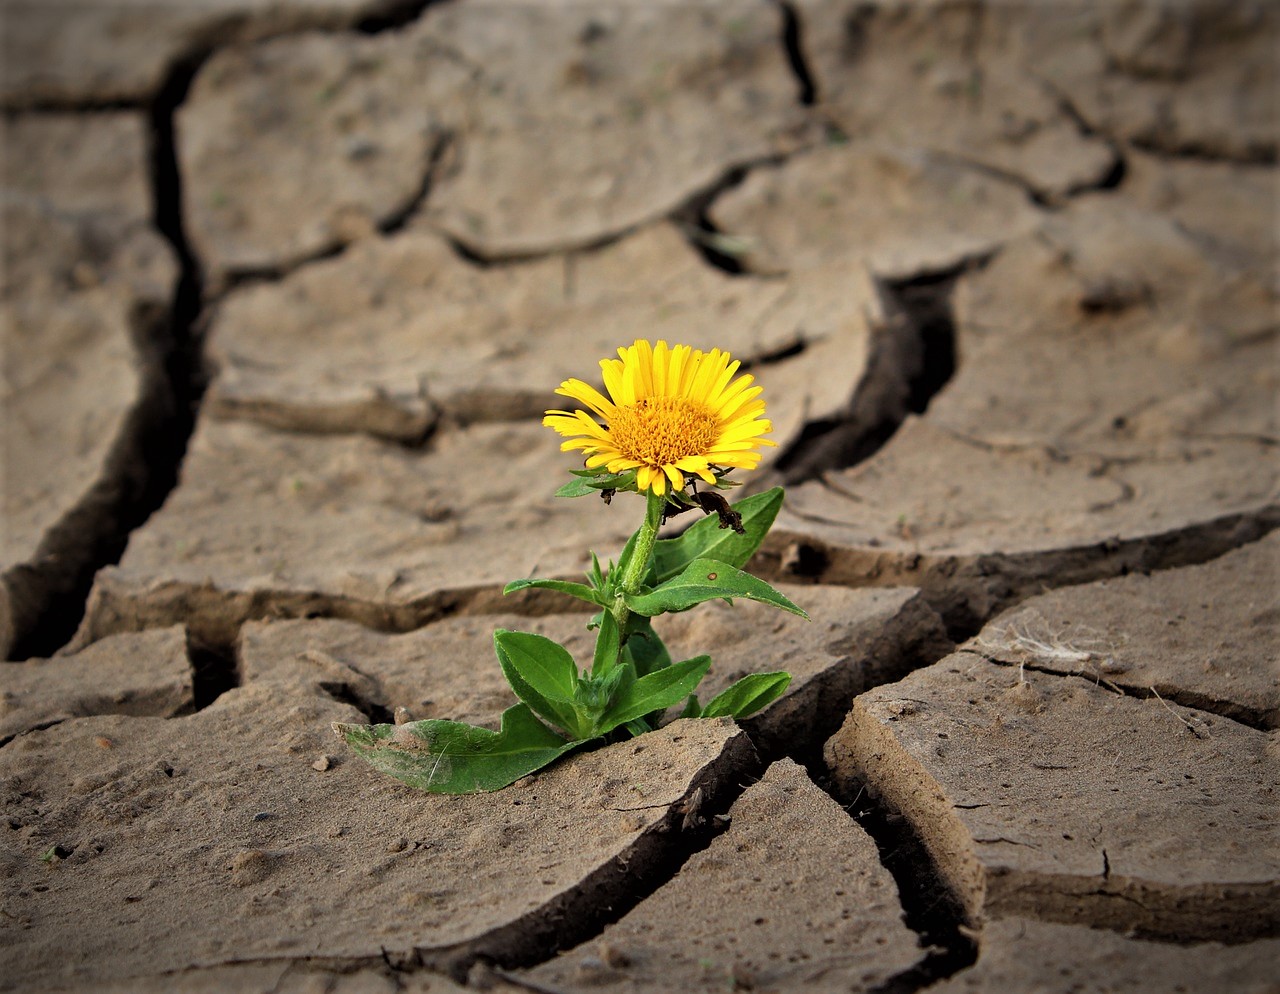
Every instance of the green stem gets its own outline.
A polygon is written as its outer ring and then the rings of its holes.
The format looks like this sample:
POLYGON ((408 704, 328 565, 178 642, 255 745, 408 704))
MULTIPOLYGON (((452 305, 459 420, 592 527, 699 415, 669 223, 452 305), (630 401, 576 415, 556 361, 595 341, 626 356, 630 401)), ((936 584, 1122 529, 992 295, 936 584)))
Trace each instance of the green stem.
POLYGON ((626 607, 623 597, 624 593, 637 593, 648 573, 658 532, 667 500, 666 495, 657 495, 651 490, 646 493, 647 501, 645 518, 637 533, 632 556, 620 578, 612 611, 620 632, 625 639, 631 611, 626 607))

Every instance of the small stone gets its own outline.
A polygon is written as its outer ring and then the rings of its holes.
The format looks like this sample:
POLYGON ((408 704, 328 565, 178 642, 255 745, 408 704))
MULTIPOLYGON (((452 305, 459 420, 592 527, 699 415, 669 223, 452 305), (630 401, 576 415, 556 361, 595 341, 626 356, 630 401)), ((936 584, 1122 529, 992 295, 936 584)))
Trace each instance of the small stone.
POLYGON ((272 819, 274 817, 272 813, 263 811, 254 814, 252 820, 255 822, 260 822, 272 819))
POLYGON ((256 849, 250 849, 239 852, 232 860, 230 866, 232 883, 236 886, 243 887, 262 881, 269 874, 271 858, 266 852, 256 849))
POLYGON ((331 758, 326 755, 320 755, 311 765, 313 769, 319 772, 323 772, 329 770, 332 764, 331 758))

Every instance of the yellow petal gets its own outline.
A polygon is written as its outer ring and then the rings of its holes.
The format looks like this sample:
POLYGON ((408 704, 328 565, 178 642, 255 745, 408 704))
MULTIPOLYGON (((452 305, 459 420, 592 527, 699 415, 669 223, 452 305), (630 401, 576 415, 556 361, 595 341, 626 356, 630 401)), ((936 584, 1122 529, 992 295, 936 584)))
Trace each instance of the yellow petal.
POLYGON ((577 400, 585 405, 607 421, 615 410, 615 405, 607 400, 593 387, 579 379, 570 379, 563 382, 556 393, 577 400))

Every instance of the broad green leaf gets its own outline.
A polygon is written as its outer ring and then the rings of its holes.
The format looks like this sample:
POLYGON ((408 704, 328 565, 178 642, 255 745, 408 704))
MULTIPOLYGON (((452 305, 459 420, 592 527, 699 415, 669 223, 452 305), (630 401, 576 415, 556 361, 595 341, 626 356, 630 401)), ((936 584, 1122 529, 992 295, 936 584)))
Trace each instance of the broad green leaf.
POLYGON ((598 606, 603 606, 604 602, 601 595, 589 585, 574 582, 551 579, 521 579, 508 583, 503 590, 504 595, 514 593, 528 589, 545 589, 560 592, 598 606))
POLYGON ((728 528, 721 528, 717 516, 705 516, 676 538, 658 540, 655 544, 655 574, 657 583, 663 582, 684 570, 688 564, 697 559, 713 559, 738 568, 743 567, 763 542, 783 502, 783 488, 775 488, 749 497, 731 506, 741 516, 744 533, 740 535, 728 528))
POLYGON ((334 723, 334 729, 356 753, 376 769, 420 790, 453 794, 498 790, 541 768, 581 743, 564 739, 539 722, 525 704, 517 704, 503 712, 499 732, 451 721, 432 719, 398 725, 359 725, 334 723))
POLYGON ((577 666, 568 651, 552 640, 540 635, 499 629, 494 636, 495 649, 503 672, 515 693, 536 713, 576 738, 585 738, 577 710, 574 706, 578 679, 577 666))
POLYGON ((672 661, 663 641, 653 628, 648 618, 640 615, 634 615, 627 626, 631 632, 625 644, 625 651, 634 665, 638 676, 643 676, 669 666, 672 661))
POLYGON ((742 597, 773 605, 808 619, 807 614, 767 583, 725 563, 710 559, 698 559, 691 563, 681 573, 645 593, 624 595, 625 604, 634 612, 649 617, 668 612, 684 610, 703 602, 716 599, 742 597))
POLYGON ((596 734, 604 734, 616 727, 638 719, 653 712, 660 712, 685 698, 693 692, 709 668, 711 661, 709 656, 704 655, 674 664, 640 678, 624 692, 618 695, 613 705, 601 720, 596 734))
POLYGON ((598 678, 607 675, 618 663, 621 647, 620 631, 612 612, 604 611, 601 617, 601 624, 597 632, 592 669, 592 675, 598 678))
POLYGON ((775 672, 748 675, 737 681, 715 697, 702 709, 701 716, 708 718, 726 716, 741 719, 757 712, 780 697, 786 690, 791 680, 791 674, 784 672, 775 672))

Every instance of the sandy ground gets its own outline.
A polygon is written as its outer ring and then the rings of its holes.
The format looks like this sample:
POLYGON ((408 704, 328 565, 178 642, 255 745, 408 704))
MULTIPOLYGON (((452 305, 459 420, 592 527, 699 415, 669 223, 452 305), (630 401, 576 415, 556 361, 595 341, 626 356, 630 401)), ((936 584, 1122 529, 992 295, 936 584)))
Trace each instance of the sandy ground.
POLYGON ((807 0, 682 3, 327 0, 37 3, 0 2, 4 347, 0 663, 0 991, 95 991, 1273 991, 1280 952, 1280 510, 1278 478, 1278 10, 1261 0, 1154 0, 1081 3, 807 0), (491 650, 497 626, 548 633, 588 657, 587 619, 561 600, 499 594, 507 579, 579 573, 590 548, 614 556, 639 517, 636 501, 553 500, 570 462, 538 420, 556 385, 637 336, 732 350, 764 385, 778 444, 747 489, 786 484, 787 504, 753 566, 809 611, 811 622, 721 603, 663 621, 663 637, 684 655, 712 652, 714 687, 754 670, 786 668, 796 676, 786 696, 750 721, 678 721, 645 738, 578 755, 494 795, 423 796, 366 768, 329 731, 332 721, 386 721, 395 709, 492 725, 511 700, 491 650))

